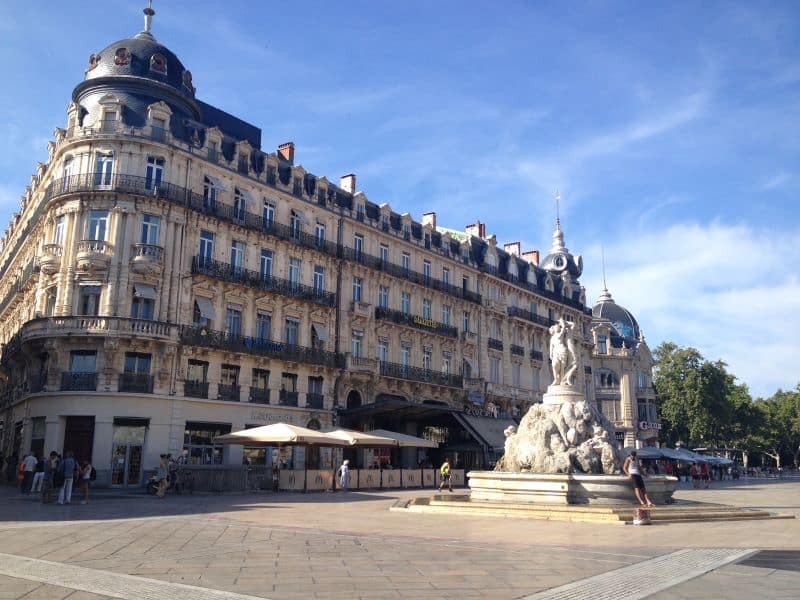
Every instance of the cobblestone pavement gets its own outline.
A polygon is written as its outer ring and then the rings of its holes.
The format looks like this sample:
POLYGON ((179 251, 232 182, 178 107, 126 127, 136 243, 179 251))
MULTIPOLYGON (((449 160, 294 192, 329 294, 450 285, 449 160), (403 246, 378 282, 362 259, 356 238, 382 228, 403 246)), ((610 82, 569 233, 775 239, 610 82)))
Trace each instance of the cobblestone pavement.
MULTIPOLYGON (((592 577, 622 578, 630 564, 645 579, 669 559, 676 574, 690 572, 688 555, 678 552, 687 547, 698 549, 691 561, 707 556, 710 570, 663 581, 651 591, 620 590, 619 598, 652 597, 661 600, 684 598, 797 598, 800 573, 762 562, 756 567, 734 562, 738 556, 764 548, 800 550, 800 520, 674 524, 642 527, 597 523, 570 523, 459 516, 389 513, 388 508, 396 498, 430 494, 425 491, 331 494, 275 494, 172 497, 160 501, 149 497, 98 496, 90 505, 46 506, 2 487, 0 499, 0 598, 198 598, 266 598, 272 600, 342 598, 482 598, 501 599, 524 598, 549 590, 552 598, 563 597, 558 587, 592 577)), ((772 511, 800 515, 800 481, 759 480, 719 485, 711 490, 682 489, 677 495, 686 499, 768 508, 772 511)))

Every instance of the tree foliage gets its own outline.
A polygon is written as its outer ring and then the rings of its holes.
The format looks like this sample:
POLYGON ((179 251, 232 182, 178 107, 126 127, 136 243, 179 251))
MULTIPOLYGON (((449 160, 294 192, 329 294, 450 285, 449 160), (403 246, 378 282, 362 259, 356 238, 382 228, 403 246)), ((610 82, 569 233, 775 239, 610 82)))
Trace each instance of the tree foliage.
POLYGON ((662 440, 672 446, 679 441, 689 446, 707 446, 737 448, 748 453, 762 453, 781 465, 788 460, 799 466, 800 460, 800 383, 794 391, 779 391, 767 400, 753 400, 746 385, 736 383, 736 378, 728 372, 724 362, 709 362, 694 348, 682 348, 671 342, 664 342, 654 352, 655 366, 654 381, 662 424, 662 440))

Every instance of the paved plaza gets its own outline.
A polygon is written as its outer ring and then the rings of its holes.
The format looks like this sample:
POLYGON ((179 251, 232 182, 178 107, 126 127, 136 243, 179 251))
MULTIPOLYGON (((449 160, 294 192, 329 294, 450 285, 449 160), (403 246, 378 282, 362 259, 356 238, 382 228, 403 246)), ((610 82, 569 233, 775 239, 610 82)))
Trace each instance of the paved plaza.
MULTIPOLYGON (((687 598, 798 598, 800 587, 800 520, 783 520, 664 524, 647 527, 599 523, 574 523, 467 516, 393 513, 388 508, 399 498, 433 493, 429 491, 364 493, 280 494, 169 496, 163 500, 141 496, 102 495, 88 505, 45 505, 0 487, 0 598, 51 599, 147 598, 235 599, 468 598, 653 598, 659 600, 687 598)), ((677 498, 760 508, 800 516, 800 479, 762 480, 718 483, 710 490, 694 490, 682 484, 677 498)))

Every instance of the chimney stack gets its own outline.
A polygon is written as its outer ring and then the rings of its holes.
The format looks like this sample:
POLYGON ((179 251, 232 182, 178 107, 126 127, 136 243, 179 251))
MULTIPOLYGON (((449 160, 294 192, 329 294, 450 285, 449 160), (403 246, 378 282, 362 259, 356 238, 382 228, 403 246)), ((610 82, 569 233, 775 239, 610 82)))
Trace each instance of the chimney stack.
POLYGON ((356 175, 351 173, 343 176, 340 179, 340 187, 344 190, 349 193, 354 194, 356 190, 356 175))
POLYGON ((287 162, 293 166, 294 162, 295 146, 293 142, 287 142, 279 146, 277 151, 280 159, 287 162))
POLYGON ((526 251, 521 255, 524 260, 530 264, 538 266, 540 258, 539 250, 533 250, 531 251, 526 251))
POLYGON ((422 225, 429 225, 435 230, 437 225, 436 216, 436 212, 426 212, 428 213, 423 213, 422 218, 422 225))
POLYGON ((482 239, 485 239, 486 232, 486 228, 485 223, 481 223, 480 221, 476 221, 476 223, 467 225, 464 231, 469 235, 477 236, 482 239))
POLYGON ((504 244, 504 250, 508 253, 515 256, 520 256, 521 252, 521 244, 519 241, 504 244))

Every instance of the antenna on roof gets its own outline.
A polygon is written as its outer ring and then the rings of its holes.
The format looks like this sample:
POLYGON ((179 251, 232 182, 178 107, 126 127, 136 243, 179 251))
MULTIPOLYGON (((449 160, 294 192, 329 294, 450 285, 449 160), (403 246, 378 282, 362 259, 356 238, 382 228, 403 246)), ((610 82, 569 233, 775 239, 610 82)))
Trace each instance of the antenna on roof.
POLYGON ((603 286, 603 290, 607 292, 606 276, 605 265, 604 252, 604 248, 602 244, 601 245, 601 262, 602 266, 603 286))
POLYGON ((561 197, 560 193, 558 189, 556 189, 554 195, 554 199, 556 203, 557 220, 556 218, 557 229, 560 229, 560 203, 561 197))
POLYGON ((154 16, 155 12, 152 6, 152 0, 149 0, 149 6, 143 10, 144 16, 144 33, 151 33, 152 17, 154 16))

